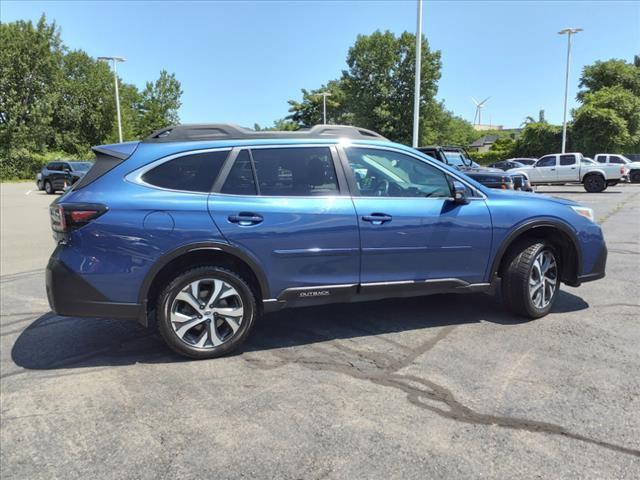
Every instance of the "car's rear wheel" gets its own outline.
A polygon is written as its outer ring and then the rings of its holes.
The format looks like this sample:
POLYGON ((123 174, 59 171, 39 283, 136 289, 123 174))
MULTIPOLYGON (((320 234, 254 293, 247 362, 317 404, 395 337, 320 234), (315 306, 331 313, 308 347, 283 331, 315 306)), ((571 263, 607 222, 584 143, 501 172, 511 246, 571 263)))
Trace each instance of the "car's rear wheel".
POLYGON ((601 192, 605 190, 607 186, 605 179, 601 175, 597 174, 590 174, 585 177, 583 181, 583 185, 586 191, 590 193, 597 193, 601 192))
POLYGON ((248 284, 237 273, 218 267, 206 266, 192 269, 180 274, 167 285, 159 297, 157 306, 159 331, 168 346, 178 353, 196 359, 212 358, 224 355, 234 350, 245 340, 251 329, 258 313, 255 296, 248 284))
POLYGON ((551 309, 559 291, 559 263, 555 252, 551 246, 545 242, 537 241, 521 244, 513 250, 507 260, 507 264, 502 277, 502 296, 507 307, 513 312, 521 316, 529 318, 539 318, 547 314, 551 309))
POLYGON ((55 192, 51 183, 49 180, 45 180, 44 185, 45 192, 48 194, 54 194, 55 192))

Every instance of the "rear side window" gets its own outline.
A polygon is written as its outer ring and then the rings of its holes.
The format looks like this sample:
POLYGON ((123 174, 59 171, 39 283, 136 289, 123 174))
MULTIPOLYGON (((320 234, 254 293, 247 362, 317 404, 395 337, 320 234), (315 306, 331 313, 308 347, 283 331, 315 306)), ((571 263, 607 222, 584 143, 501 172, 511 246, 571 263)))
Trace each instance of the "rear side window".
POLYGON ((290 148, 256 149, 251 152, 253 159, 260 195, 279 196, 301 196, 334 195, 338 193, 338 185, 330 149, 325 147, 310 147, 308 148, 290 148))
POLYGON ((561 155, 560 158, 560 165, 563 166, 573 165, 576 163, 576 159, 574 155, 561 155))
POLYGON ((220 171, 229 151, 216 151, 211 152, 188 154, 163 163, 145 173, 141 179, 146 183, 161 188, 173 190, 209 193, 220 171))
POLYGON ((626 163, 622 160, 622 158, 618 156, 613 155, 609 157, 609 162, 612 163, 618 164, 622 164, 626 163))
POLYGON ((61 169, 61 163, 57 162, 50 162, 46 167, 48 170, 53 171, 60 171, 61 169))

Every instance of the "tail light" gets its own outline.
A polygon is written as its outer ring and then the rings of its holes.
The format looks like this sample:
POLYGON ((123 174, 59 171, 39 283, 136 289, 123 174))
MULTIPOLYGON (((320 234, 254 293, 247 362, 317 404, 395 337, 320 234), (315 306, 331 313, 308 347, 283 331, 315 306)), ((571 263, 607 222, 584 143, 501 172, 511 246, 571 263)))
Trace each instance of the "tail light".
POLYGON ((70 231, 81 227, 94 220, 107 211, 107 206, 100 204, 55 204, 50 206, 50 215, 52 230, 57 233, 66 233, 70 231))
POLYGON ((623 175, 625 174, 625 167, 621 166, 623 167, 620 167, 620 174, 623 175))

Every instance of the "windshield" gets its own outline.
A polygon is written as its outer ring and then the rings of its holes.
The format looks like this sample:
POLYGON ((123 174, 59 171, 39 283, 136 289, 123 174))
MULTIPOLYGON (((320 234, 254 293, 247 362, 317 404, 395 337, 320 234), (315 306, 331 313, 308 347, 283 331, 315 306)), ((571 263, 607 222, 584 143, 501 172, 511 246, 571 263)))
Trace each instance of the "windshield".
POLYGON ((70 162, 70 165, 73 171, 88 171, 91 167, 93 164, 90 162, 70 162))
POLYGON ((447 163, 453 166, 460 167, 468 167, 472 165, 472 162, 464 156, 461 152, 455 151, 444 151, 445 156, 447 160, 447 163))

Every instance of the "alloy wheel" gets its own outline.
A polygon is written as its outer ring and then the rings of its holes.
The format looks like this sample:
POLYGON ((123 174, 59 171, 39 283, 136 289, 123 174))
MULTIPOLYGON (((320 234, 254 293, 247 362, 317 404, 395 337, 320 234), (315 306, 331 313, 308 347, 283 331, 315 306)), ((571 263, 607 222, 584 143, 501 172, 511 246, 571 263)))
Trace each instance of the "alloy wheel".
POLYGON ((537 309, 542 309, 548 306, 551 302, 557 289, 558 275, 557 263, 553 254, 550 250, 542 250, 536 257, 533 263, 529 279, 529 292, 532 303, 537 309))
POLYGON ((194 281, 186 285, 173 299, 170 310, 170 321, 174 332, 181 341, 193 347, 209 349, 219 346, 231 339, 239 330, 243 320, 244 312, 243 302, 239 293, 230 283, 218 278, 207 278, 194 281))

